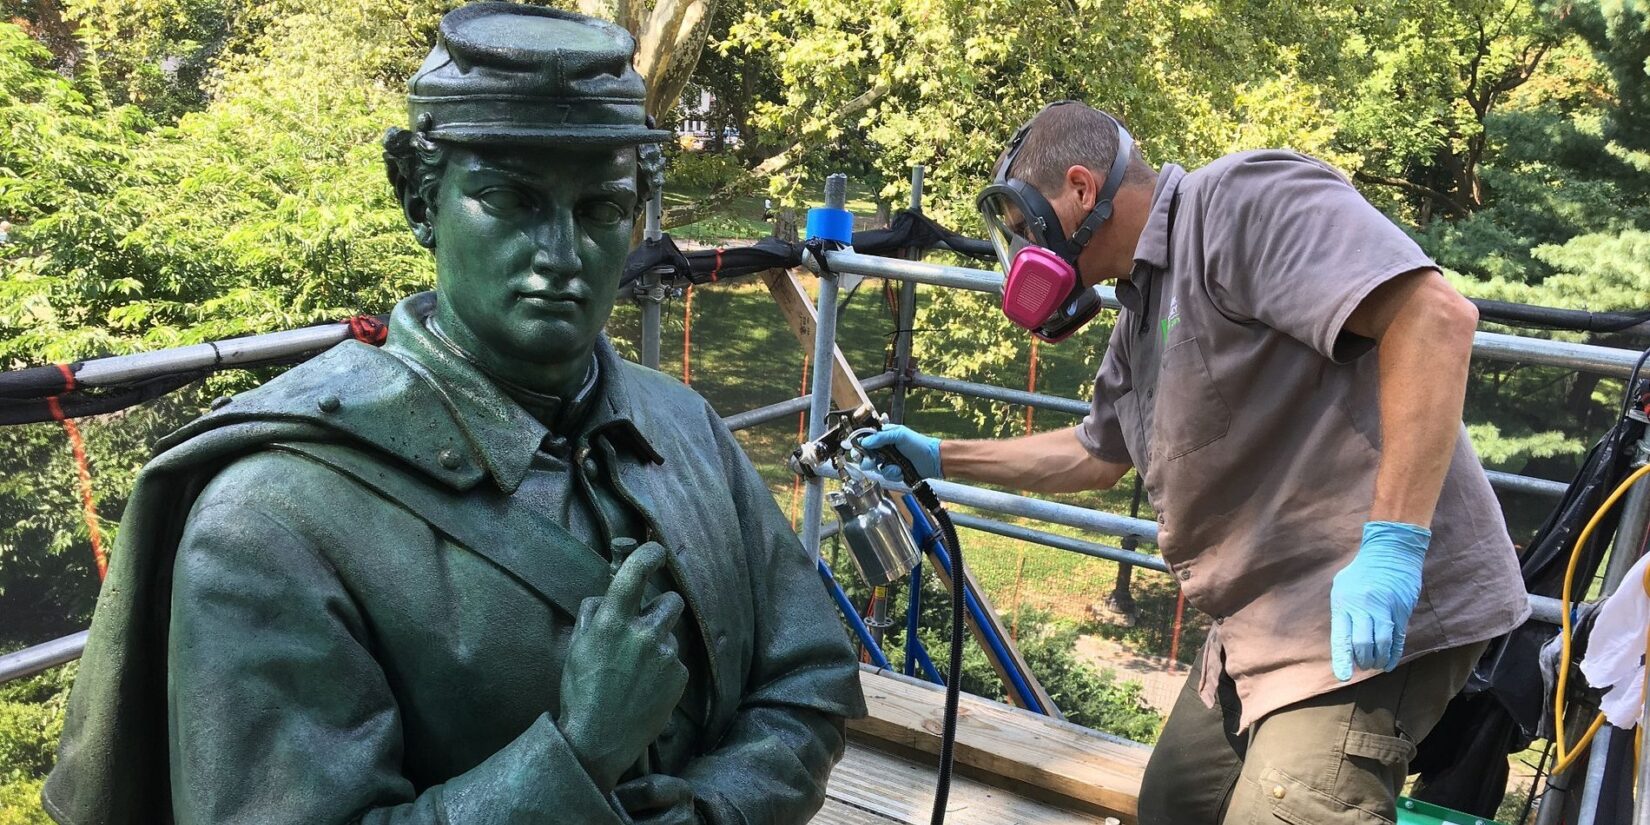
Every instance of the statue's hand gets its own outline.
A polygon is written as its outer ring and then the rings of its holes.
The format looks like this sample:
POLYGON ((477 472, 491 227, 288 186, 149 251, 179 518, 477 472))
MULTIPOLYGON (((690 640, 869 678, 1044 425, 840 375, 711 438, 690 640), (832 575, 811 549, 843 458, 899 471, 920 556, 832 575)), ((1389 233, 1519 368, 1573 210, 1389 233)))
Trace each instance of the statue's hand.
POLYGON ((651 541, 638 548, 619 568, 605 596, 585 599, 574 629, 561 681, 561 713, 556 723, 591 778, 604 793, 613 789, 624 772, 640 758, 665 727, 687 684, 688 672, 680 660, 674 630, 685 605, 676 593, 665 593, 645 606, 641 603, 647 578, 664 564, 666 549, 651 541))
POLYGON ((662 774, 651 774, 624 783, 615 789, 614 794, 619 804, 637 825, 695 825, 699 822, 694 806, 694 795, 691 785, 681 778, 662 774))

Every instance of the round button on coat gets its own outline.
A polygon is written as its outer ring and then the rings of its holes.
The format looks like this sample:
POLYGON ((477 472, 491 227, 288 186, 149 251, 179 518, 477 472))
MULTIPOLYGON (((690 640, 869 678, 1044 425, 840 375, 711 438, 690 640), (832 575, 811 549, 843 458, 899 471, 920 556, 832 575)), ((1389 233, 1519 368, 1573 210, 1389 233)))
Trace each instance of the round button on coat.
POLYGON ((450 448, 441 450, 438 456, 438 462, 444 468, 450 470, 457 470, 462 464, 462 456, 456 451, 450 448))

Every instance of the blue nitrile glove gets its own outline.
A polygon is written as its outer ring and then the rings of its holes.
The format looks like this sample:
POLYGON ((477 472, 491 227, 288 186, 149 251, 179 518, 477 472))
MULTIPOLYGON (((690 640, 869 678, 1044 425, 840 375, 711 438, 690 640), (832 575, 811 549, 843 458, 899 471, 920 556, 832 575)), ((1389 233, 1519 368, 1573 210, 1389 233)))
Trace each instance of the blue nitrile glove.
POLYGON ((902 425, 892 425, 863 438, 859 444, 868 452, 861 461, 861 468, 868 473, 875 473, 889 481, 901 481, 903 473, 896 464, 883 462, 868 451, 891 447, 897 449, 925 479, 943 479, 940 458, 940 440, 924 435, 902 425))
POLYGON ((1407 626, 1421 590, 1423 564, 1432 531, 1416 525, 1394 522, 1367 522, 1364 527, 1361 545, 1354 560, 1334 576, 1331 594, 1331 648, 1333 673, 1341 682, 1352 679, 1354 666, 1366 670, 1395 668, 1403 653, 1407 626))

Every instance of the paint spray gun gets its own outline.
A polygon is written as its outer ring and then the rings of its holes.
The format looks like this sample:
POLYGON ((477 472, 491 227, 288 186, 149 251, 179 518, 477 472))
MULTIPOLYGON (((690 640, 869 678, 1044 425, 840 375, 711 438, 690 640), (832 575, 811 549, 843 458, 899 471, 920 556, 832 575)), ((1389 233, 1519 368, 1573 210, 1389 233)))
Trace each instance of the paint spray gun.
POLYGON ((855 458, 865 452, 859 440, 880 429, 883 423, 868 404, 858 409, 835 414, 831 426, 819 438, 798 446, 791 455, 788 463, 792 471, 806 478, 833 476, 841 481, 841 490, 827 494, 827 500, 842 522, 841 534, 862 577, 873 587, 882 587, 899 581, 909 574, 922 559, 906 524, 876 477, 861 470, 855 458))

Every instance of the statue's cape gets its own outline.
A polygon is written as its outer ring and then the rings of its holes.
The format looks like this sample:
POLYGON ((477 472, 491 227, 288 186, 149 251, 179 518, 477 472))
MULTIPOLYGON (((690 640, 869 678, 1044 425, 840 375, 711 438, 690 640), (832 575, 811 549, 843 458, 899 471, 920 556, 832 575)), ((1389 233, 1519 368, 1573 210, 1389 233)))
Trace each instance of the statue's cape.
POLYGON ((86 825, 150 824, 156 811, 170 810, 167 743, 167 642, 173 562, 184 523, 201 488, 228 463, 276 443, 348 446, 455 491, 470 489, 486 476, 440 393, 401 358, 358 342, 347 341, 184 427, 158 444, 158 455, 140 472, 125 510, 69 704, 56 767, 48 777, 42 796, 46 810, 59 822, 86 825), (454 450, 468 458, 456 469, 447 469, 440 458, 454 450))

